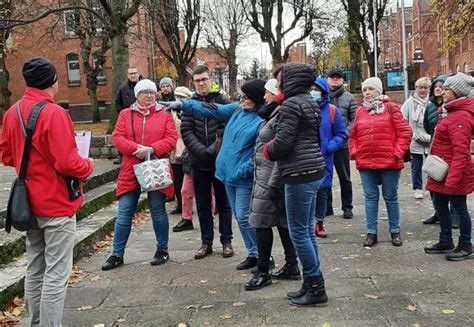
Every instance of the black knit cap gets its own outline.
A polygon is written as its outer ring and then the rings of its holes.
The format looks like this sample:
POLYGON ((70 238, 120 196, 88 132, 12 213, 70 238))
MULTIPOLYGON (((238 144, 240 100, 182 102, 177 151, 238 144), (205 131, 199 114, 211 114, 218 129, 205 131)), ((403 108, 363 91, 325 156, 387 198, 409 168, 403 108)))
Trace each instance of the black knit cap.
POLYGON ((242 85, 241 90, 246 96, 256 104, 259 105, 263 104, 265 102, 264 98, 265 92, 265 87, 266 81, 261 79, 255 79, 247 82, 242 85))
POLYGON ((53 85, 57 80, 57 74, 55 66, 46 58, 42 57, 34 57, 24 62, 22 73, 27 86, 32 87, 43 90, 53 85))

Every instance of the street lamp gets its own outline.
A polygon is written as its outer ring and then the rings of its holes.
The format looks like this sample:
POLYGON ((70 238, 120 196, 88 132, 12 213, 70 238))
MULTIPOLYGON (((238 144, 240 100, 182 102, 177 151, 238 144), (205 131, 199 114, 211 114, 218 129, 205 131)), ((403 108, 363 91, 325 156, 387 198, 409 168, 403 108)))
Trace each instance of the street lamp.
POLYGON ((421 48, 415 48, 414 52, 413 63, 419 64, 424 63, 424 57, 423 52, 421 48))

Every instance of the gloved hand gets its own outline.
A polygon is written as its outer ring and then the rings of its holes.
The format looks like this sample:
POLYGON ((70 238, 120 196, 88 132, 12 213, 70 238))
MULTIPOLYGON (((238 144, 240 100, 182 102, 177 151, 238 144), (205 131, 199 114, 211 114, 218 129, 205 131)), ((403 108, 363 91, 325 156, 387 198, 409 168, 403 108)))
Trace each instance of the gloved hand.
POLYGON ((182 107, 182 102, 178 100, 179 101, 168 101, 170 102, 164 101, 159 101, 158 103, 166 107, 166 111, 170 112, 171 111, 180 112, 182 107))

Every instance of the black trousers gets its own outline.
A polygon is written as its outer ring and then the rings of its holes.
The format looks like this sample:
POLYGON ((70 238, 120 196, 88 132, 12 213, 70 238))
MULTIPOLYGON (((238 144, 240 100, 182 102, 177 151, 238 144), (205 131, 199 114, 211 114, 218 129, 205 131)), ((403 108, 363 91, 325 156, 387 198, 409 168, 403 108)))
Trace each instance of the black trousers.
MULTIPOLYGON (((273 232, 272 228, 256 228, 257 243, 258 251, 258 255, 259 255, 257 264, 260 271, 268 272, 269 264, 273 243, 273 232)), ((278 226, 278 230, 282 243, 284 249, 285 257, 286 264, 297 265, 297 257, 296 252, 290 237, 288 229, 284 227, 278 226)))
MULTIPOLYGON (((353 199, 352 184, 350 176, 349 149, 345 148, 337 151, 334 154, 334 165, 340 184, 341 192, 341 196, 342 210, 348 209, 352 210, 353 207, 352 202, 353 199)), ((331 211, 333 208, 333 203, 332 188, 328 189, 327 210, 331 211)))
POLYGON ((181 210, 182 210, 182 203, 181 190, 183 182, 184 175, 183 173, 182 164, 172 164, 173 173, 174 181, 174 190, 177 202, 176 206, 181 210))

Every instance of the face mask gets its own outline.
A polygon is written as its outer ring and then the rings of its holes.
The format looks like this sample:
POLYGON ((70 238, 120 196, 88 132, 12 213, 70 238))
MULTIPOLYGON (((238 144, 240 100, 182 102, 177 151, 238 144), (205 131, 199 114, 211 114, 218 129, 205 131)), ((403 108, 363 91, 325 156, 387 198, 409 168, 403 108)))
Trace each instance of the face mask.
POLYGON ((316 90, 311 90, 310 93, 313 98, 317 101, 321 99, 321 92, 316 90))

